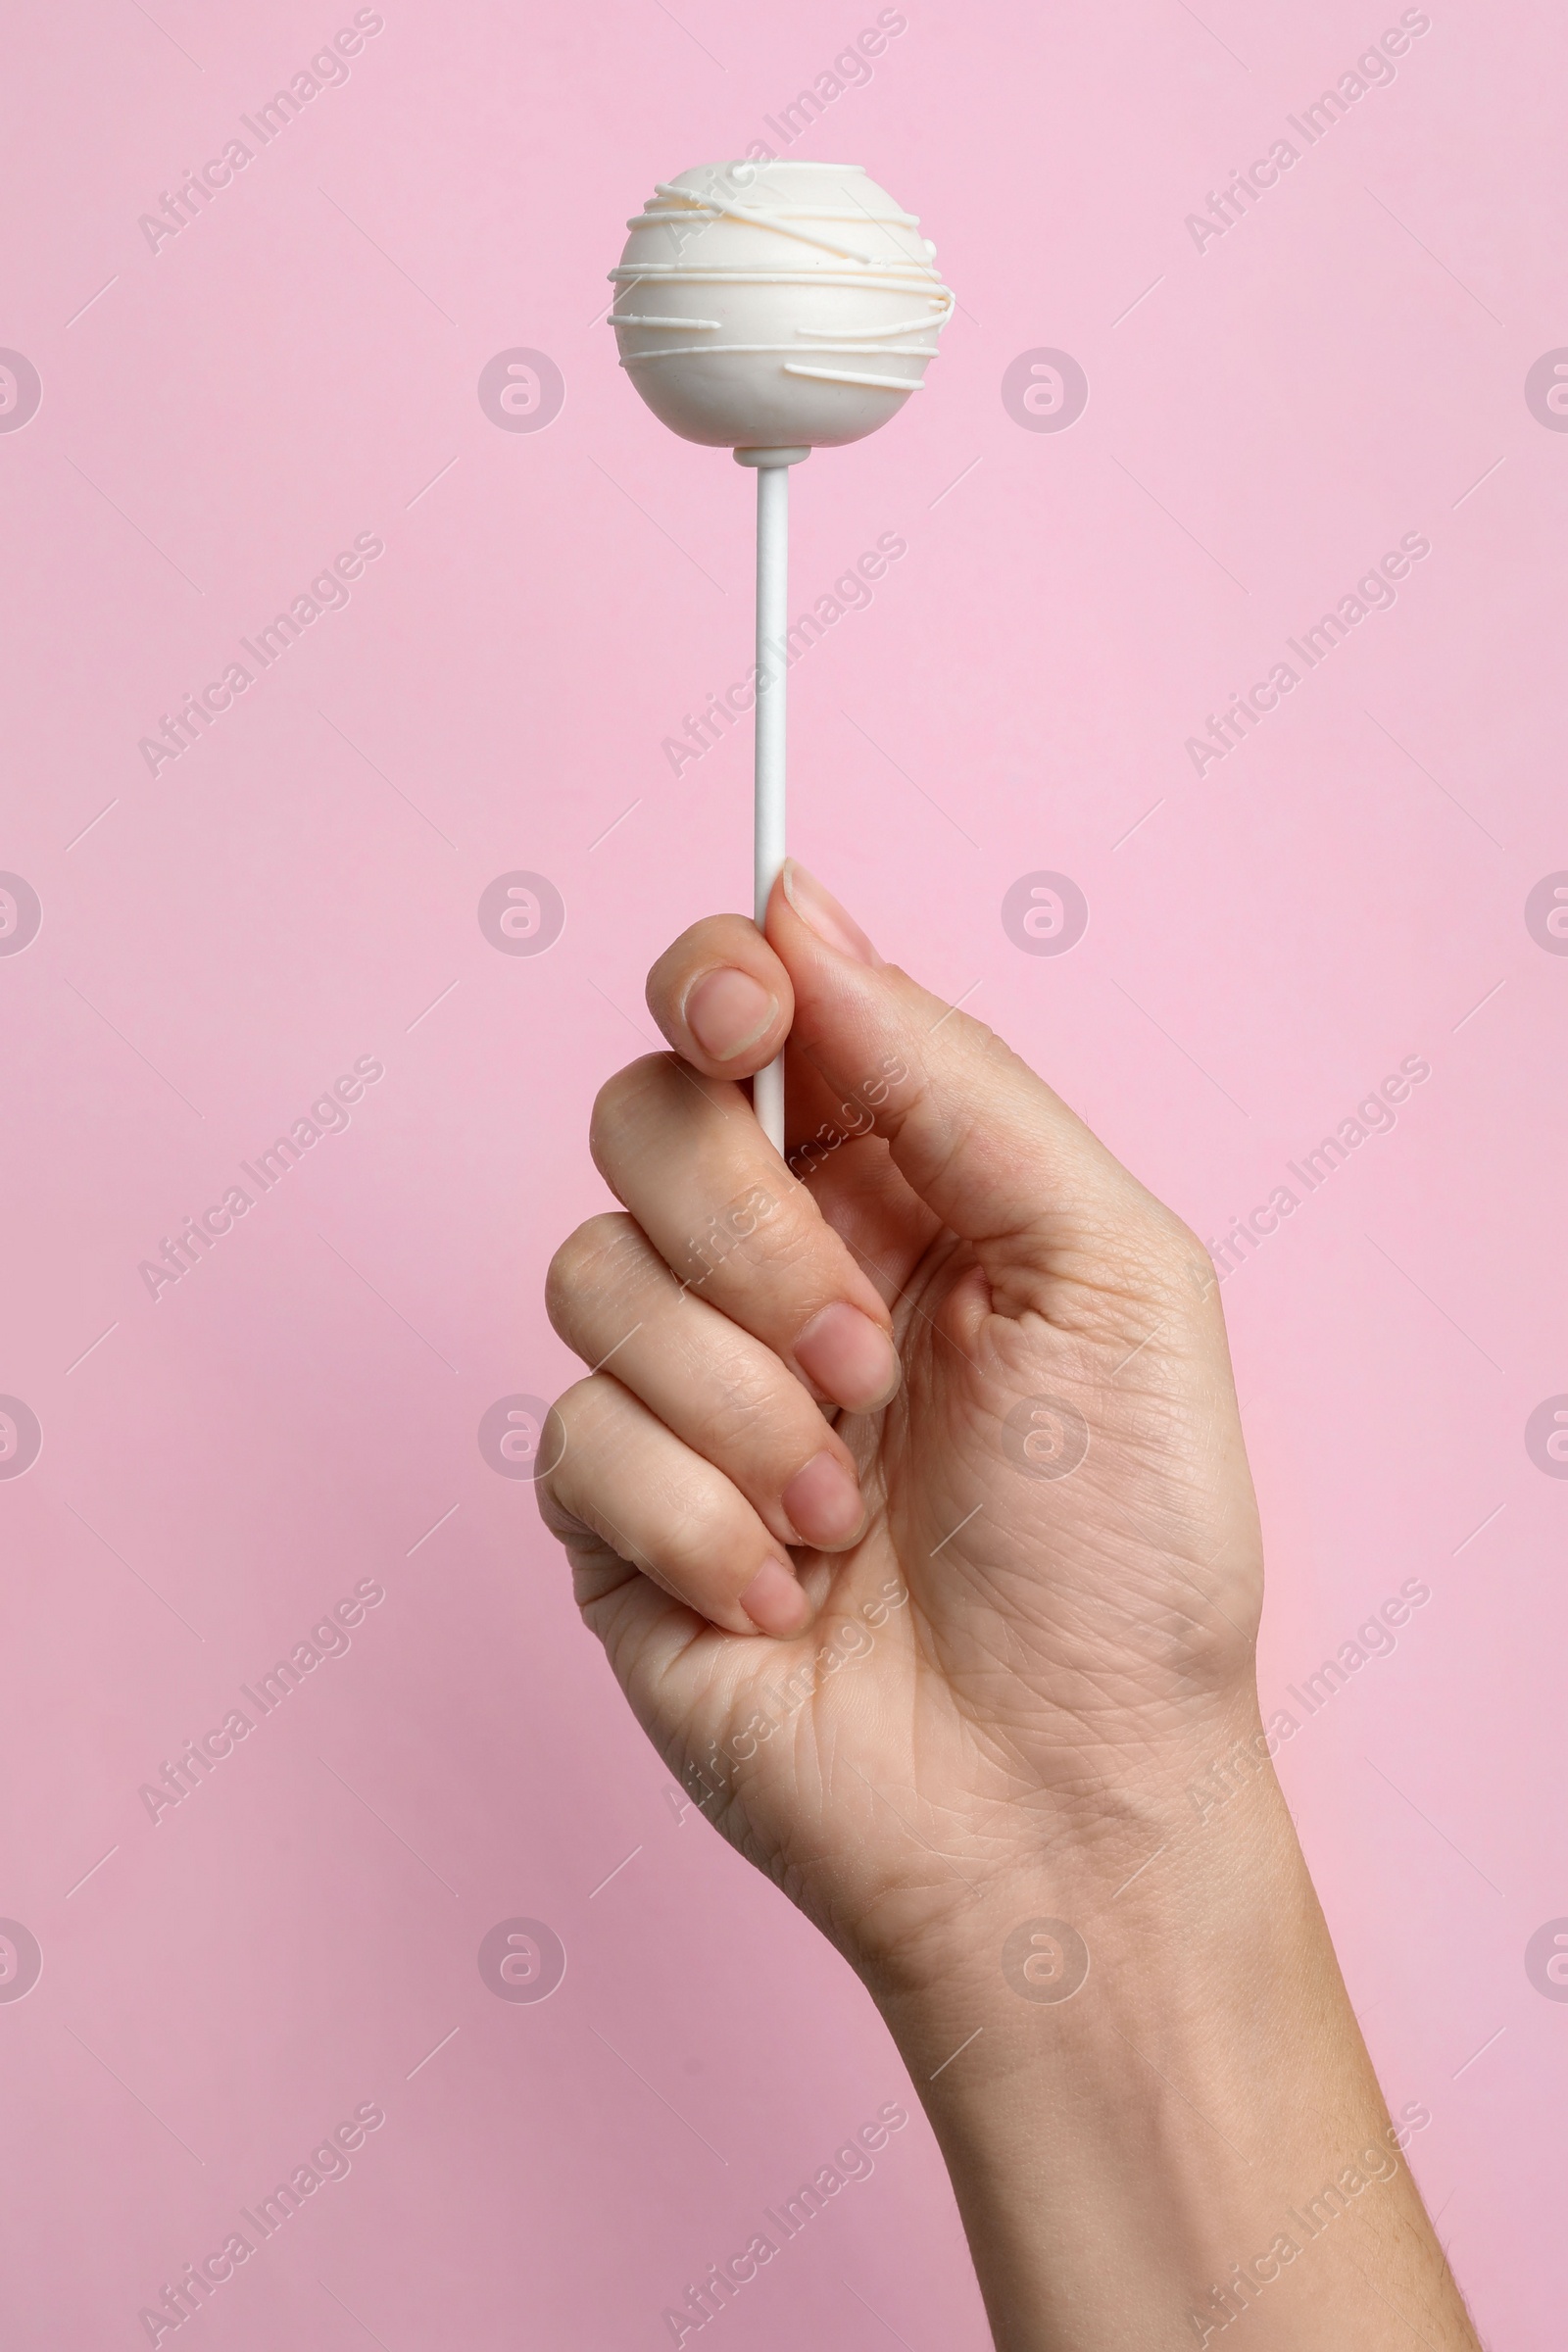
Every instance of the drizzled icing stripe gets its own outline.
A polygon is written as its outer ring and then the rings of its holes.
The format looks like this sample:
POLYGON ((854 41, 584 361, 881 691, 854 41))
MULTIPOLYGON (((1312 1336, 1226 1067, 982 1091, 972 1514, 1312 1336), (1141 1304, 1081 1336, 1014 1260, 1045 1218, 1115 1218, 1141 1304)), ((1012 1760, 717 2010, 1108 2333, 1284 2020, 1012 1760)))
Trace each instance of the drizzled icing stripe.
MULTIPOLYGON (((849 335, 885 339, 903 333, 940 327, 947 323, 956 300, 945 287, 940 295, 930 297, 940 305, 940 316, 905 320, 882 326, 857 326, 849 328, 827 325, 802 326, 801 332, 816 335, 830 341, 849 335)), ((929 348, 934 357, 936 347, 929 348)))
POLYGON ((929 266, 919 263, 880 263, 863 274, 817 271, 791 271, 780 269, 750 267, 746 269, 658 262, 635 265, 620 265, 606 274, 609 283, 632 283, 656 279, 668 283, 753 283, 820 287, 850 285, 859 289, 888 290, 913 293, 926 287, 952 301, 951 291, 929 266))
MULTIPOLYGON (((839 211, 828 209, 832 196, 823 195, 798 204, 775 199, 766 209, 781 218, 879 221, 890 221, 908 226, 918 225, 919 217, 896 208, 887 214, 869 212, 863 205, 855 205, 853 210, 839 211)), ((765 208, 748 204, 742 199, 713 199, 712 194, 668 183, 656 183, 656 193, 672 199, 683 205, 705 206, 714 210, 731 209, 745 214, 765 208)), ((835 192, 842 201, 850 201, 843 187, 835 192)), ((650 199, 644 212, 655 209, 650 199)))
MULTIPOLYGON (((870 257, 844 245, 811 233, 778 214, 768 213, 724 200, 710 192, 700 196, 665 183, 656 183, 656 193, 671 200, 685 213, 710 212, 716 216, 733 218, 747 224, 768 228, 815 246, 848 260, 869 263, 870 257)), ((843 219, 841 215, 828 215, 829 219, 843 219)))
POLYGON ((782 371, 787 374, 826 381, 858 385, 906 393, 925 388, 922 378, 906 379, 786 364, 782 371))
POLYGON ((813 220, 881 227, 894 226, 917 229, 920 217, 905 213, 872 214, 860 209, 844 212, 829 210, 821 206, 779 206, 764 214, 760 208, 713 206, 700 197, 683 191, 680 207, 660 207, 650 201, 639 216, 626 220, 625 226, 629 229, 690 218, 693 212, 710 212, 720 217, 731 213, 747 220, 768 220, 790 222, 813 220))
MULTIPOLYGON (((705 347, 701 356, 760 355, 789 353, 798 356, 812 349, 811 343, 733 343, 705 347)), ((860 352, 876 357, 912 356, 924 359, 938 356, 938 346, 909 345, 895 353, 888 353, 878 344, 836 343, 820 347, 826 355, 834 357, 860 352)), ((692 356, 692 346, 681 345, 638 352, 625 356, 619 364, 629 367, 671 356, 686 358, 692 356)), ((841 379, 868 382, 885 380, 863 376, 841 379)), ((787 367, 785 372, 803 372, 787 367)))

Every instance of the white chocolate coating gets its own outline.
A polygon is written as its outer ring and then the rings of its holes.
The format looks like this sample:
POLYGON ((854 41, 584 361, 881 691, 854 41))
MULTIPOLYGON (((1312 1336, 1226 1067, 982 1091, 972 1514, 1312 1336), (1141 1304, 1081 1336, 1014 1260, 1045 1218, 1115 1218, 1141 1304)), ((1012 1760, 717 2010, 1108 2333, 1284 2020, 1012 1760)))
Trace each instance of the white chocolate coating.
POLYGON ((620 266, 609 274, 616 294, 610 314, 623 366, 647 404, 675 433, 704 445, 737 448, 820 447, 851 443, 877 429, 917 390, 955 300, 935 269, 935 246, 860 167, 805 162, 739 162, 697 167, 659 186, 631 229, 620 266))

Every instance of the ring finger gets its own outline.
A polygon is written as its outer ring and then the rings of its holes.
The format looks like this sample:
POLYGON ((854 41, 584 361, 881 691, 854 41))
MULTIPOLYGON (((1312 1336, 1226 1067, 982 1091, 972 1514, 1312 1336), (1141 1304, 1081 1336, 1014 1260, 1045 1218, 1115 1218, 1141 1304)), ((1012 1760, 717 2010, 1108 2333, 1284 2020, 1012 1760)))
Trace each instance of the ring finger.
POLYGON ((674 1433, 735 1483, 781 1543, 836 1550, 854 1542, 864 1526, 865 1510, 853 1456, 798 1380, 770 1349, 672 1277, 632 1218, 611 1213, 591 1220, 569 1237, 552 1263, 547 1288, 548 1312, 560 1336, 592 1369, 607 1367, 674 1433))

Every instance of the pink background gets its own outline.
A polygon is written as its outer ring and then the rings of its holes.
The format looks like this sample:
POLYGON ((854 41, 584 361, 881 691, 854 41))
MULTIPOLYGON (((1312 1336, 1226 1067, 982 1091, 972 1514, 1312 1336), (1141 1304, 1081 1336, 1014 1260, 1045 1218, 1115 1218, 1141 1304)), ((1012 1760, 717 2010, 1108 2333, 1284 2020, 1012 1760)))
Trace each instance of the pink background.
MULTIPOLYGON (((203 2311, 208 2349, 658 2345, 663 2309, 907 2081, 842 1964, 671 1792, 577 1620, 528 1485, 495 1475, 475 1442, 487 1406, 574 1376, 539 1306, 552 1248, 605 1198, 583 1144, 596 1086, 648 1040, 644 968, 688 920, 749 900, 749 743, 733 737, 673 778, 661 741, 750 662, 751 477, 657 426, 615 367, 604 277, 656 176, 744 151, 878 12, 808 0, 786 13, 643 0, 569 15, 395 0, 351 69, 156 255, 137 220, 353 17, 349 6, 64 5, 8 12, 2 342, 40 371, 42 407, 0 446, 8 569, 0 862, 38 892, 43 928, 0 972, 6 1073, 0 1386, 39 1416, 42 1453, 0 1493, 5 1556, 1 1911, 38 1938, 42 1978, 0 2015, 11 2345, 133 2345, 138 2313, 363 2101, 386 2124, 203 2311), (186 1801, 151 1821, 137 1791, 363 1578, 386 1600, 186 1801), (363 1054, 386 1074, 188 1276, 150 1298, 137 1266, 363 1054), (386 552, 192 748, 149 776, 137 743, 363 531, 386 552), (569 1967, 542 2006, 496 1999, 475 1967, 481 1936, 515 1914, 551 1924, 569 1967), (550 876, 568 912, 548 955, 499 955, 475 920, 484 886, 517 867, 550 876), (485 362, 517 345, 551 355, 567 394, 545 431, 500 431, 475 396, 485 362)), ((1280 1764, 1390 2098, 1432 2110, 1409 2152, 1486 2329, 1520 2352, 1557 2340, 1567 2012, 1526 1978, 1526 1940, 1567 1908, 1561 1484, 1526 1454, 1527 1415, 1565 1389, 1561 959, 1526 931, 1526 894, 1567 861, 1560 675, 1568 443, 1526 406, 1525 371, 1563 340, 1560 12, 1437 3, 1429 32, 1241 221, 1200 253, 1184 220, 1398 18, 1397 7, 910 5, 906 27, 790 152, 859 162, 921 216, 961 302, 926 389, 888 432, 796 475, 793 606, 800 611, 889 529, 908 553, 792 676, 792 839, 892 955, 1006 1034, 1201 1233, 1218 1237, 1408 1054, 1432 1076, 1225 1286, 1271 1561, 1261 1680, 1273 1706, 1411 1576, 1432 1600, 1283 1750, 1280 1764), (1432 553, 1240 749, 1197 777, 1184 742, 1408 531, 1432 553), (1021 955, 999 920, 1008 885, 1040 867, 1072 875, 1092 914, 1070 955, 1021 955), (1038 346, 1070 351, 1092 389, 1070 431, 1020 430, 999 392, 1008 363, 1038 346)), ((920 2119, 723 2316, 732 2352, 988 2340, 944 2174, 920 2119)))

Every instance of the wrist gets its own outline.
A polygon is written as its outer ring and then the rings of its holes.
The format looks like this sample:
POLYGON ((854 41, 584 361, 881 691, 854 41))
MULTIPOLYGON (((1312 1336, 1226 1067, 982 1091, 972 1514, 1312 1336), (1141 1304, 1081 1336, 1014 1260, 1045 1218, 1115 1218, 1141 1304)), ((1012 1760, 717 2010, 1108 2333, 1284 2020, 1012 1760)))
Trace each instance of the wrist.
POLYGON ((1124 1976, 1123 1955, 1138 1963, 1123 1991, 1162 1983, 1166 2001, 1190 1971, 1210 1921, 1245 1906, 1247 1890, 1286 1872, 1307 1882, 1271 1761, 1277 1741, 1263 1728, 1251 1681, 1156 1741, 1147 1732, 1074 1752, 1070 1766, 1053 1771, 1050 1788, 997 1806, 978 1820, 963 1851, 933 1823, 921 1842, 921 1870, 885 1890, 854 1937, 850 1956, 891 2028, 930 2011, 947 2019, 963 2000, 981 2003, 1017 1974, 1026 2005, 1054 2007, 1074 1996, 1057 1982, 1086 1967, 1124 1976), (1037 1944, 1021 1930, 1038 1919, 1061 1921, 1072 1934, 1037 1944))
POLYGON ((1093 2016, 1102 2034, 1132 2036, 1155 2058, 1225 2043, 1239 2028, 1255 1993, 1259 1970, 1288 1971, 1304 1944, 1316 1949, 1323 1924, 1278 1781, 1266 1757, 1221 1814, 1200 1814, 1182 1788, 1157 1803, 1126 1799, 1072 1838, 974 1881, 863 1976, 918 2084, 932 2079, 975 2028, 984 2027, 971 2071, 990 2078, 1020 2065, 1050 2067, 1065 2048, 1081 2059, 1086 2019, 1093 2016))
MULTIPOLYGON (((1419 2222, 1419 2207, 1356 2030, 1283 1797, 1266 1755, 1220 1810, 1200 1810, 1178 1788, 1149 1819, 1142 1804, 1025 1869, 999 1875, 974 1893, 944 1945, 946 1964, 884 1978, 878 2001, 947 2159, 991 2309, 999 2352, 1054 2352, 1086 2342, 1153 2346, 1209 2338, 1310 2242, 1298 2211, 1342 2179, 1373 2188, 1364 2211, 1419 2222)), ((1327 2236, 1301 2267, 1314 2291, 1353 2300, 1361 2275, 1340 2276, 1340 2241, 1327 2236)), ((1295 2349, 1333 2340, 1359 2351, 1382 2338, 1351 2326, 1348 2304, 1327 2335, 1309 2318, 1269 2338, 1295 2349)), ((1268 2303, 1276 2319, 1295 2303, 1285 2295, 1268 2303)))

